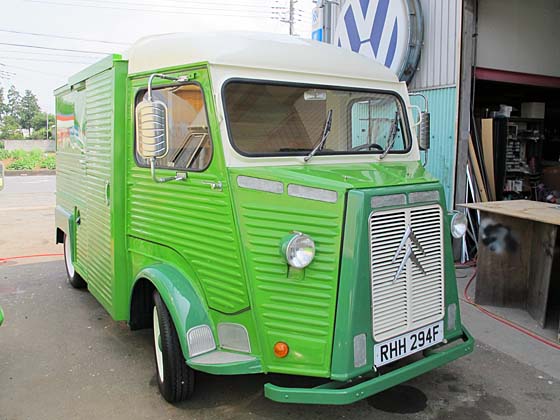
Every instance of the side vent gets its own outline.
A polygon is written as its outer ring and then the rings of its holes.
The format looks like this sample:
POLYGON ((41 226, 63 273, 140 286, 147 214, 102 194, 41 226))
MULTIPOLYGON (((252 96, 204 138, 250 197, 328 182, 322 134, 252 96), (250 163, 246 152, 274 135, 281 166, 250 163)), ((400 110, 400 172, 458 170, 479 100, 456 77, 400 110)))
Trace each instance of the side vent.
POLYGON ((190 329, 187 333, 187 341, 189 348, 189 353, 190 357, 194 357, 204 353, 206 353, 216 349, 216 346, 212 332, 208 325, 200 325, 190 329))
POLYGON ((232 323, 220 323, 218 326, 218 334, 220 346, 225 349, 249 353, 251 352, 251 348, 248 333, 246 329, 243 325, 232 323))

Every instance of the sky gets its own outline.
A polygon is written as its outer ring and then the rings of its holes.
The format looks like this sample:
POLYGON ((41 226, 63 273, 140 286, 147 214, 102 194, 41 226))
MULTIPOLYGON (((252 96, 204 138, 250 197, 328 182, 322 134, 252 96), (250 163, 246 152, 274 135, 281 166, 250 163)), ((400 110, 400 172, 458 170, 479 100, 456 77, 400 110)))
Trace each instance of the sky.
MULTIPOLYGON (((245 30, 284 33, 288 33, 289 25, 279 20, 287 18, 288 0, 159 0, 155 2, 148 0, 0 0, 0 86, 4 87, 4 94, 12 84, 22 93, 28 88, 37 95, 40 107, 45 111, 54 113, 54 101, 53 90, 65 84, 68 77, 100 59, 106 54, 123 52, 140 37, 155 34, 175 32, 203 32, 222 30, 245 30), (40 47, 44 48, 30 48, 23 45, 40 47)), ((295 33, 309 39, 311 30, 311 12, 314 5, 312 0, 298 0, 296 4, 296 18, 295 33)))

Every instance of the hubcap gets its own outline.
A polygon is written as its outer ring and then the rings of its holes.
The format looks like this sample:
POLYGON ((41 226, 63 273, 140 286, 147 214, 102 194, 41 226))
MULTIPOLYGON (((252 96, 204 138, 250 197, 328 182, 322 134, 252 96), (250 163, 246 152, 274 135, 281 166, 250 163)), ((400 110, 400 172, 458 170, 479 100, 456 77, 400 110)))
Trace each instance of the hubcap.
POLYGON ((70 277, 74 277, 75 271, 75 269, 72 260, 72 256, 70 242, 68 235, 65 236, 64 244, 65 260, 67 271, 70 277))
POLYGON ((161 338, 160 331, 158 314, 156 306, 154 306, 153 311, 153 324, 154 342, 154 346, 156 358, 157 370, 160 381, 162 384, 164 380, 163 361, 163 355, 161 347, 161 338))

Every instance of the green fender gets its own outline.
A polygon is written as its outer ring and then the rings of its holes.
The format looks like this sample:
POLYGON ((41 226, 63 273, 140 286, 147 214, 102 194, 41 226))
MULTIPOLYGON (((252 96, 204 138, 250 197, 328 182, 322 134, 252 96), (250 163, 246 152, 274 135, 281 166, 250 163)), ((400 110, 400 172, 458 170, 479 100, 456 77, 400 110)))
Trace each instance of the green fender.
POLYGON ((4 320, 4 314, 2 309, 0 306, 0 324, 1 326, 4 320))
POLYGON ((58 231, 59 230, 65 234, 70 236, 72 246, 74 245, 75 229, 75 217, 73 213, 68 211, 59 205, 57 205, 55 209, 55 225, 57 229, 56 243, 63 243, 63 238, 59 236, 58 231))
POLYGON ((55 209, 55 218, 56 234, 55 243, 59 244, 64 242, 64 237, 60 234, 61 232, 70 237, 71 260, 75 263, 76 259, 76 222, 75 224, 76 217, 75 212, 70 212, 65 209, 58 204, 55 209))
POLYGON ((192 286, 190 281, 179 271, 170 265, 158 263, 142 269, 135 279, 135 282, 143 278, 149 280, 155 286, 162 298, 173 320, 185 359, 189 360, 189 353, 186 338, 186 334, 189 329, 197 325, 205 324, 212 327, 208 313, 196 291, 192 286))

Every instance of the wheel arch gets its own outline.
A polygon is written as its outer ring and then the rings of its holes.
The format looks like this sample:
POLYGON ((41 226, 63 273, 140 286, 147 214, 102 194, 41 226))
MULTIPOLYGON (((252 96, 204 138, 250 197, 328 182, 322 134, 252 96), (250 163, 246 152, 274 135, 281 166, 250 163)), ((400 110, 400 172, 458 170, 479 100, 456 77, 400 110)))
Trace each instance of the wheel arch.
POLYGON ((130 313, 129 324, 132 330, 150 327, 152 320, 153 292, 157 290, 171 315, 185 359, 189 358, 188 344, 186 338, 187 331, 194 326, 205 324, 212 328, 208 312, 202 300, 196 292, 191 283, 179 270, 167 264, 158 263, 142 269, 136 276, 131 290, 130 301, 130 313))
POLYGON ((65 209, 61 206, 57 205, 55 209, 55 217, 56 235, 55 240, 57 244, 64 242, 64 236, 68 235, 70 238, 72 249, 74 249, 75 239, 75 218, 73 213, 65 209))

